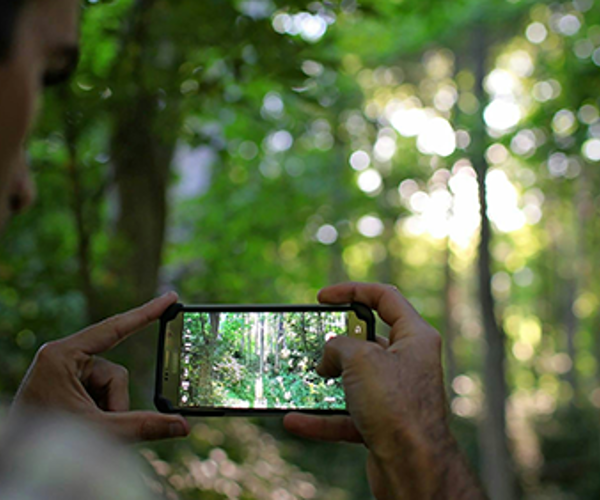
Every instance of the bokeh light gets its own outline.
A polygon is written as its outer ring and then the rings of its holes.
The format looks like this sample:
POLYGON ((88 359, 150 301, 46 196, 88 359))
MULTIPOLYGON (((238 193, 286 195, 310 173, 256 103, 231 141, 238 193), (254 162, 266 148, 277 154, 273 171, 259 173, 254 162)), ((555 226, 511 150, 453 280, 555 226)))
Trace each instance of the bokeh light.
POLYGON ((542 23, 538 22, 534 22, 529 25, 526 30, 526 36, 529 41, 535 44, 541 44, 547 38, 548 32, 546 28, 542 23))
POLYGON ((358 178, 358 185, 361 190, 366 193, 373 193, 379 190, 382 184, 382 178, 379 172, 373 169, 369 169, 362 172, 358 178))
POLYGON ((294 36, 299 35, 306 41, 313 43, 318 42, 326 33, 329 19, 327 19, 318 14, 311 14, 307 12, 302 12, 295 14, 279 13, 275 15, 272 22, 274 30, 282 34, 286 34, 294 36))
POLYGON ((380 218, 372 215, 367 215, 362 217, 358 220, 357 227, 359 232, 364 236, 370 238, 374 238, 379 236, 383 233, 384 225, 380 218))
POLYGON ((485 109, 484 114, 485 122, 490 128, 500 132, 506 132, 518 125, 521 118, 521 111, 517 103, 510 99, 503 98, 494 99, 485 109))
POLYGON ((288 150, 292 147, 294 140, 290 132, 286 130, 279 130, 269 135, 266 140, 267 149, 272 152, 276 153, 280 152, 284 152, 288 150))
POLYGON ((371 160, 369 155, 367 152, 360 150, 353 152, 350 157, 349 162, 353 169, 358 171, 362 171, 366 169, 370 166, 371 160))
POLYGON ((600 139, 593 138, 595 139, 590 139, 585 142, 582 147, 582 153, 588 160, 593 161, 600 161, 600 139))
POLYGON ((444 157, 450 156, 456 150, 456 137, 453 129, 449 122, 443 118, 437 117, 428 121, 426 125, 418 136, 417 143, 417 147, 422 154, 435 154, 444 157))
POLYGON ((327 224, 320 227, 317 232, 316 237, 318 241, 326 245, 330 245, 334 243, 338 238, 338 232, 335 227, 329 224, 327 224))

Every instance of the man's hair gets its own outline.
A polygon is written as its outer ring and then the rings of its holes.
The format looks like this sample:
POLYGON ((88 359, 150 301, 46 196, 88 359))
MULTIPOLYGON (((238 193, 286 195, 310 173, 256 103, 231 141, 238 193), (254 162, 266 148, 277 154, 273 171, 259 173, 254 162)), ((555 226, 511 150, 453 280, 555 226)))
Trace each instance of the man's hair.
POLYGON ((19 13, 26 1, 27 0, 0 0, 0 63, 4 62, 9 56, 11 51, 15 29, 19 13))

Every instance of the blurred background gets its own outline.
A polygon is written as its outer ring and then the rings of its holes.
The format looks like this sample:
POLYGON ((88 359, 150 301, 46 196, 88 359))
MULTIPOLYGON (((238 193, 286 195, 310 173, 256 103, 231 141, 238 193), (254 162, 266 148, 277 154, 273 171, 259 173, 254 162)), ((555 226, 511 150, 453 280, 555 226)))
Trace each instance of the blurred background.
MULTIPOLYGON (((36 207, 12 223, 0 250, 0 394, 9 400, 39 346, 174 287, 186 303, 313 302, 319 287, 346 279, 395 283, 443 336, 447 385, 457 438, 495 500, 600 498, 600 266, 600 129, 598 93, 600 86, 600 7, 592 0, 544 2, 525 0, 347 0, 313 3, 286 0, 95 0, 84 5, 81 68, 70 84, 47 94, 42 118, 29 146, 40 195, 36 207)), ((361 447, 304 442, 283 432, 280 419, 197 420, 190 439, 139 448, 156 472, 155 489, 184 499, 359 500, 370 498, 361 447)), ((156 332, 154 328, 121 345, 110 357, 129 366, 136 407, 152 407, 156 332)))

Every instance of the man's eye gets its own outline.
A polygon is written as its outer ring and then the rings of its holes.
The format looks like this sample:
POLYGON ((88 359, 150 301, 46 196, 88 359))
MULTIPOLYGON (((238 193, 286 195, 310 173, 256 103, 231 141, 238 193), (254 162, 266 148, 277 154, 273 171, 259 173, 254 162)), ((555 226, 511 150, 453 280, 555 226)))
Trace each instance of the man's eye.
POLYGON ((42 78, 42 83, 45 88, 50 87, 58 85, 68 80, 70 75, 70 71, 54 71, 50 70, 50 71, 45 72, 42 78))
POLYGON ((45 87, 57 85, 67 81, 75 71, 79 57, 79 52, 77 46, 68 46, 57 49, 53 53, 48 59, 45 72, 42 78, 42 82, 45 87))

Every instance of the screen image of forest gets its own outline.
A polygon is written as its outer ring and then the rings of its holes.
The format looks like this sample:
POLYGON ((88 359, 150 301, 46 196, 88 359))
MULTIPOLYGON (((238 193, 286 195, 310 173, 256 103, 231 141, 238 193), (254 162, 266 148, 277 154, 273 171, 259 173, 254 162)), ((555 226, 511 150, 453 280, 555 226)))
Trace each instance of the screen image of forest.
POLYGON ((344 394, 340 379, 324 379, 317 374, 316 368, 321 358, 326 341, 334 336, 346 334, 348 321, 347 312, 189 312, 184 314, 182 337, 179 402, 182 407, 282 409, 345 409, 344 394))

